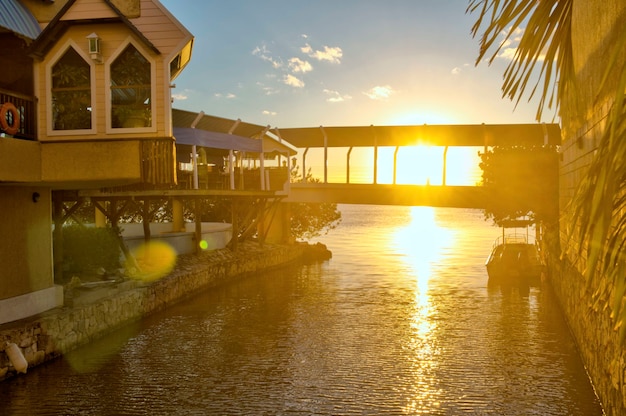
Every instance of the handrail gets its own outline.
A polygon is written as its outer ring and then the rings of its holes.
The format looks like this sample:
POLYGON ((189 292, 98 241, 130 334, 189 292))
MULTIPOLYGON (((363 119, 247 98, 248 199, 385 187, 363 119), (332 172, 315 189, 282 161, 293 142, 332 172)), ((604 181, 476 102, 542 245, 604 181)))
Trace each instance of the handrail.
POLYGON ((36 140, 36 105, 35 107, 36 97, 27 95, 14 91, 0 89, 0 104, 7 102, 11 102, 18 110, 20 117, 19 128, 17 133, 13 135, 15 137, 36 140))

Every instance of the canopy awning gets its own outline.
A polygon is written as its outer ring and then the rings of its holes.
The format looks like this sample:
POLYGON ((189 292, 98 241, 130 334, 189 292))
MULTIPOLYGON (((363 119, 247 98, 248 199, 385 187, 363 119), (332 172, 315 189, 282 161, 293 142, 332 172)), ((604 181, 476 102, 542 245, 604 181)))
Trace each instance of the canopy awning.
POLYGON ((231 134, 205 130, 196 128, 174 127, 173 133, 177 143, 200 146, 217 149, 262 153, 262 141, 260 140, 244 137, 231 134))
POLYGON ((41 29, 38 22, 28 9, 20 2, 16 0, 0 0, 0 27, 8 30, 32 40, 36 39, 41 32, 41 29))

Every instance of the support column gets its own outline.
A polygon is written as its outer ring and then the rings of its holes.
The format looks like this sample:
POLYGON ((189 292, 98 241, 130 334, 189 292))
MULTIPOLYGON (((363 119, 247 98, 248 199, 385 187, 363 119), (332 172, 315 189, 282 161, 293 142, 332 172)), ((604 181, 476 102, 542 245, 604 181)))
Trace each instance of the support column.
POLYGON ((276 210, 273 216, 271 223, 267 229, 266 238, 266 242, 272 244, 287 244, 292 242, 290 221, 291 217, 291 203, 284 202, 276 204, 275 208, 276 210))
POLYGON ((99 228, 104 228, 106 227, 106 223, 107 221, 106 216, 103 212, 98 209, 94 207, 95 215, 95 226, 99 228))
POLYGON ((202 250, 200 245, 202 237, 202 225, 201 216, 202 206, 200 198, 196 198, 195 201, 194 213, 195 221, 195 234, 194 232, 195 240, 195 253, 197 254, 202 250))
POLYGON ((63 248, 64 244, 63 239, 63 218, 64 214, 63 209, 63 202, 61 193, 53 193, 54 214, 54 218, 53 218, 55 226, 53 234, 53 267, 54 279, 61 282, 63 278, 63 248))
POLYGON ((178 199, 173 199, 172 201, 173 223, 173 227, 172 232, 179 232, 184 230, 183 206, 182 201, 178 199))

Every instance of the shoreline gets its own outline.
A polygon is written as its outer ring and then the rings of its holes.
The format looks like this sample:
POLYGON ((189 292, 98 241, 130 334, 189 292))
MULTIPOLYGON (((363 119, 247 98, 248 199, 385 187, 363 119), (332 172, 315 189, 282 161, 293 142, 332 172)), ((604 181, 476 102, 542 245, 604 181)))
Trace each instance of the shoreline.
POLYGON ((0 325, 0 360, 0 383, 9 381, 20 375, 6 353, 9 344, 16 344, 27 362, 28 370, 55 359, 76 348, 87 345, 92 341, 153 313, 184 300, 198 293, 247 276, 285 266, 298 261, 305 262, 324 261, 332 256, 323 244, 296 243, 287 245, 260 244, 251 241, 240 244, 234 253, 229 248, 179 256, 172 271, 161 279, 150 282, 128 279, 118 282, 104 282, 98 285, 85 285, 67 290, 64 306, 32 317, 0 325))

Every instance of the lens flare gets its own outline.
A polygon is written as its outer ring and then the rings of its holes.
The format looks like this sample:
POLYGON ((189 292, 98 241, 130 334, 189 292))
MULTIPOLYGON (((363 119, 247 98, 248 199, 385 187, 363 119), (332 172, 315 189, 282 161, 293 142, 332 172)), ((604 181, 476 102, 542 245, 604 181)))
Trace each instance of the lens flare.
POLYGON ((163 278, 172 271, 176 263, 177 253, 169 244, 159 241, 150 241, 137 247, 132 253, 139 267, 136 279, 149 282, 163 278))
POLYGON ((205 240, 201 240, 199 244, 199 247, 203 250, 207 250, 208 248, 208 242, 205 240))

